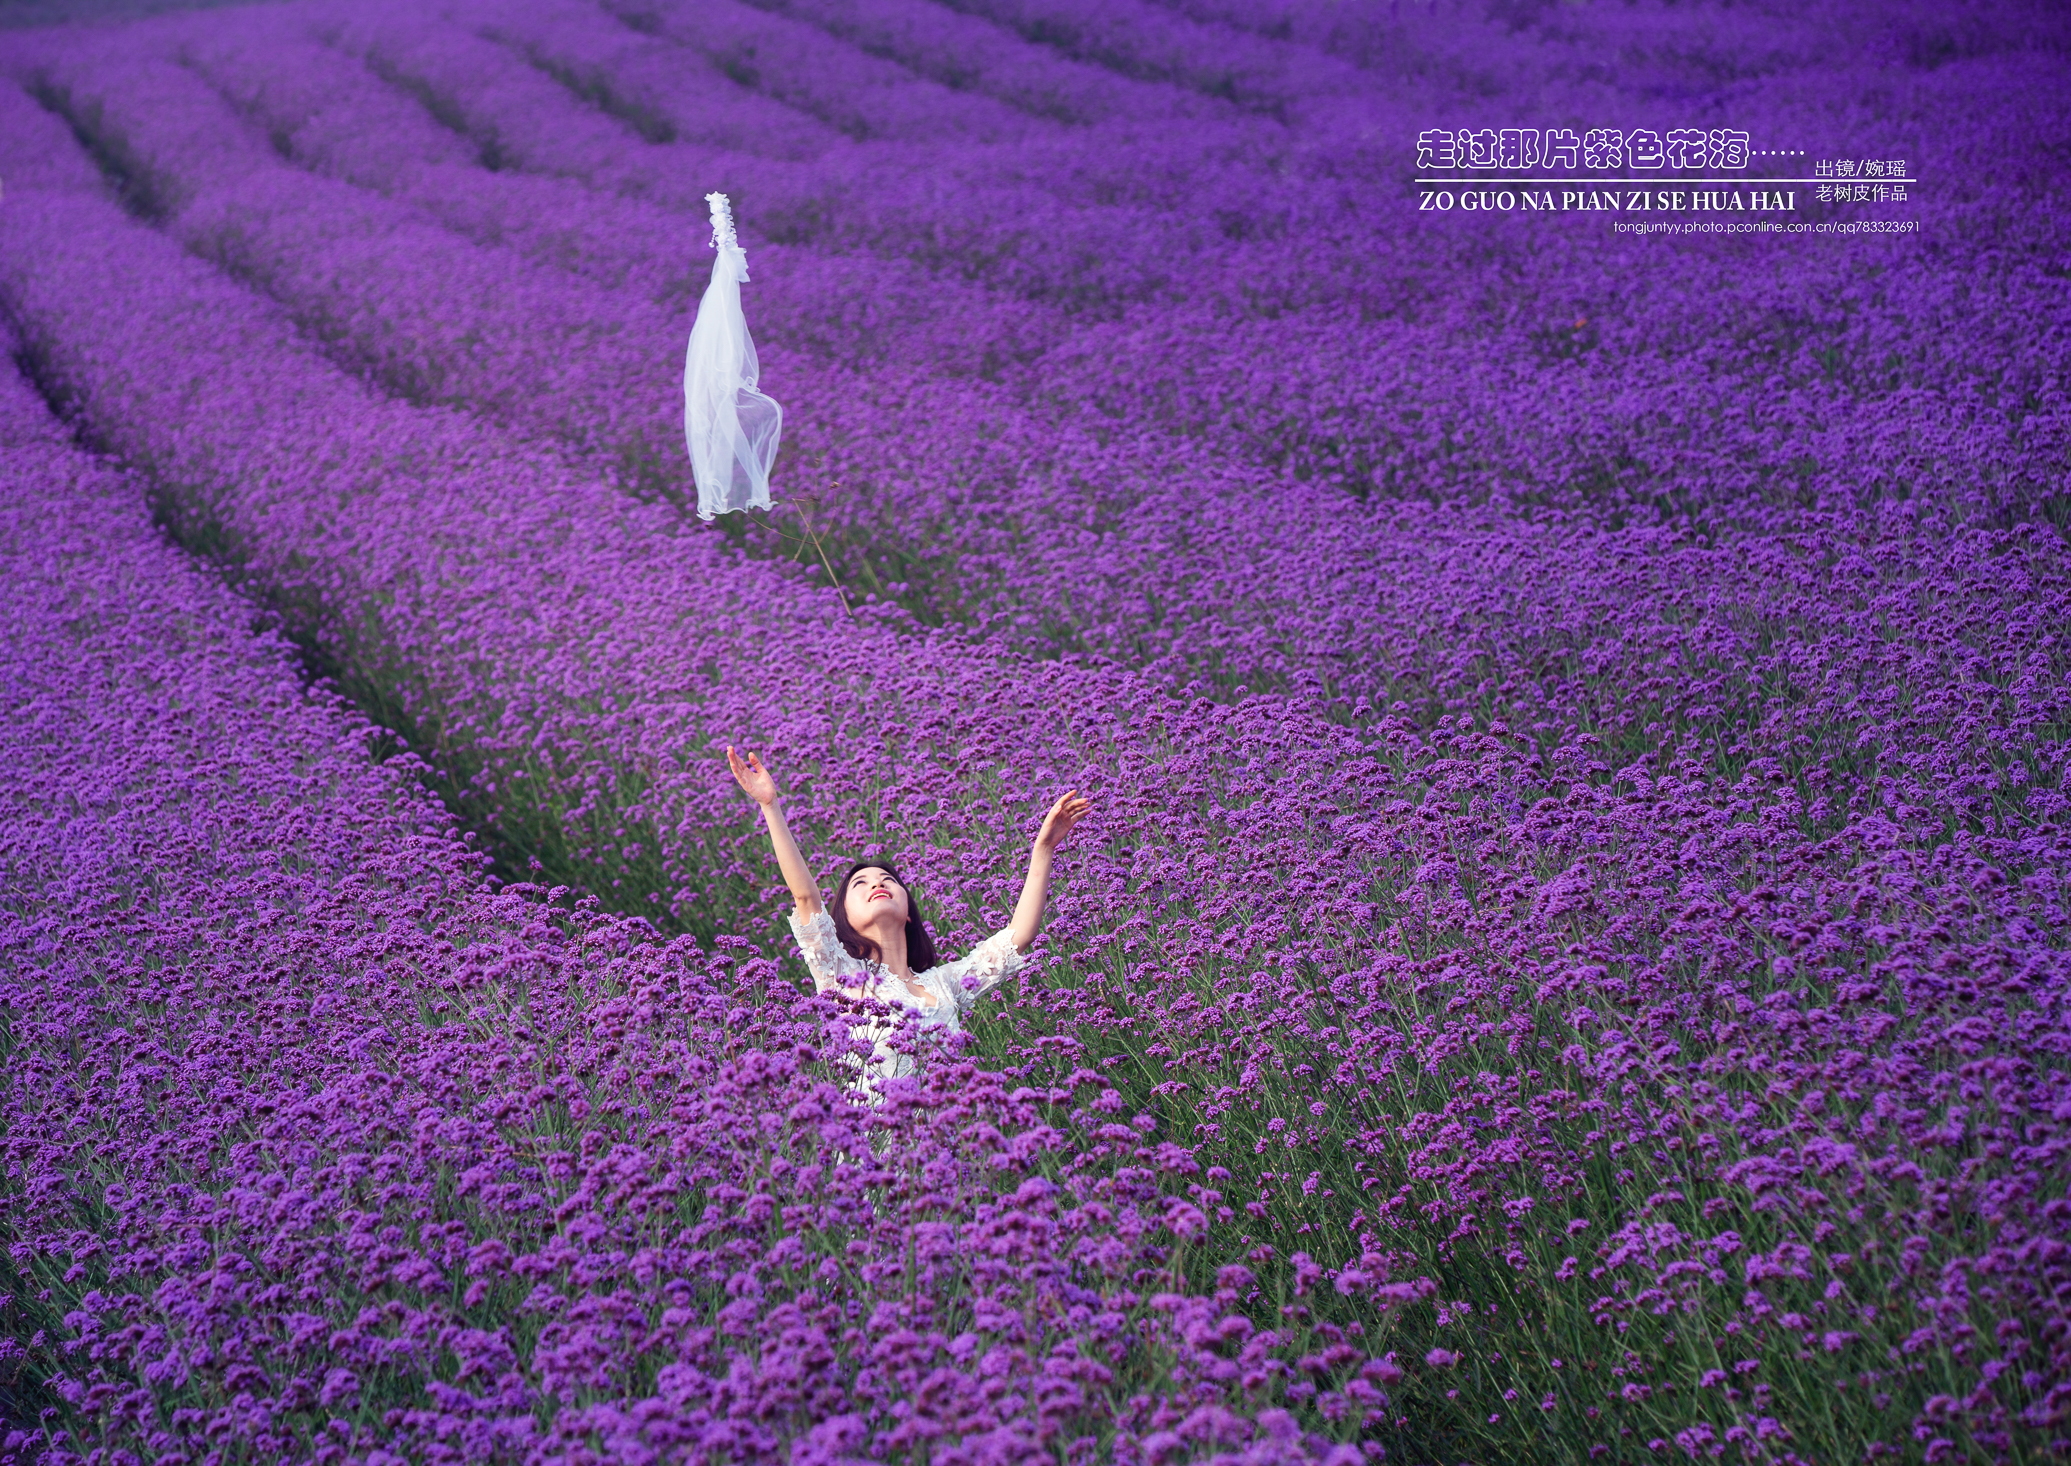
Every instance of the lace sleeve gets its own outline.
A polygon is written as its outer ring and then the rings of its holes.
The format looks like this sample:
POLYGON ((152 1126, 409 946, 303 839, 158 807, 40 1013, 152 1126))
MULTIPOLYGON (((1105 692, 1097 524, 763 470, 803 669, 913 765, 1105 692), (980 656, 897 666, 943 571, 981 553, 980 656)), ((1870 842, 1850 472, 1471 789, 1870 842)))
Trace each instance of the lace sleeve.
POLYGON ((824 910, 801 923, 794 910, 789 919, 800 952, 815 980, 816 989, 823 992, 832 987, 857 985, 868 975, 865 965, 841 947, 831 916, 824 910))
POLYGON ((1013 946, 1009 929, 1003 929, 987 939, 963 958, 947 965, 944 984, 960 1009, 968 1009, 979 999, 1022 968, 1026 960, 1013 946))

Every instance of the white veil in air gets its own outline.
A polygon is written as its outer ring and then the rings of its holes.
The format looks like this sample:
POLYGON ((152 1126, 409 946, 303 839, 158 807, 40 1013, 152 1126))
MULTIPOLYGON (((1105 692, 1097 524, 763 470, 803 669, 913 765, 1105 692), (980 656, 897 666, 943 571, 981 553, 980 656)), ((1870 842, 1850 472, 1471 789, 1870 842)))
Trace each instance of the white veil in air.
POLYGON ((770 507, 769 474, 778 450, 782 419, 781 405, 757 389, 759 365, 741 306, 740 285, 749 279, 744 253, 737 242, 729 201, 723 193, 708 194, 717 257, 689 339, 684 380, 686 440, 698 490, 699 514, 706 519, 729 510, 770 507))

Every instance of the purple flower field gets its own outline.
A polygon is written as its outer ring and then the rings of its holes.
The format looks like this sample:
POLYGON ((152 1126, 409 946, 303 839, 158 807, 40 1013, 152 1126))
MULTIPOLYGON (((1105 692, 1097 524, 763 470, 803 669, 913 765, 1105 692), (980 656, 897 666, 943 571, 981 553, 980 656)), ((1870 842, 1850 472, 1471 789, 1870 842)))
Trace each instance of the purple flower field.
POLYGON ((2071 1453, 2071 259, 2069 22, 2057 5, 1502 3, 1461 0, 312 0, 0 32, 0 629, 1 1462, 1003 1462, 2052 1461, 2071 1453), (1066 786, 1092 795, 1031 962, 970 1027, 869 1109, 843 1090, 856 1004, 807 980, 768 845, 720 756, 729 742, 767 754, 813 868, 896 858, 950 953, 1003 926, 1040 814, 1066 786), (1419 132, 1479 126, 1746 128, 1756 147, 1907 161, 1914 197, 1897 207, 1799 200, 1807 221, 1915 220, 1910 233, 1642 236, 1596 220, 1427 213, 1411 184, 1419 132), (704 194, 729 192, 754 273, 742 296, 786 430, 772 513, 699 522, 682 437, 682 351, 711 260, 704 194))

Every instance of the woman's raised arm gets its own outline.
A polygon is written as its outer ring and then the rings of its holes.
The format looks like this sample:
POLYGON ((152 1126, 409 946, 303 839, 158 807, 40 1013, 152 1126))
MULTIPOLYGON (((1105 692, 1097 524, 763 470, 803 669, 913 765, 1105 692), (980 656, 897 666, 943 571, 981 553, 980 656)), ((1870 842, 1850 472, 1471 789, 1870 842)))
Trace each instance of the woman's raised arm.
POLYGON ((1054 851, 1064 842, 1080 819, 1090 810, 1090 802, 1069 790, 1052 805, 1033 844, 1027 875, 1009 927, 1010 940, 1015 950, 1025 953, 1031 945, 1042 918, 1054 851))
POLYGON ((730 770, 743 789, 761 809, 781 871, 794 898, 798 918, 803 921, 818 915, 823 909, 821 895, 782 813, 774 780, 756 754, 741 755, 728 745, 727 756, 730 770))

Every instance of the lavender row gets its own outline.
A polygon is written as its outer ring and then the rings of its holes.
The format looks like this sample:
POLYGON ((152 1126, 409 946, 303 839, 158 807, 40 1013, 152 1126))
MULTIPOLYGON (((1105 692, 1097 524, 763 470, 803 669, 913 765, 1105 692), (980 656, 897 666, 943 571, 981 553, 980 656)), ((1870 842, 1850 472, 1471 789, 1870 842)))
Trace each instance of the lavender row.
MULTIPOLYGON (((2013 329, 2048 298, 2044 284, 2012 274, 1989 282, 2005 295, 1984 313, 1991 336, 1865 335, 1862 326, 1933 318, 1950 308, 1917 269, 1902 281, 1915 295, 1901 312, 1855 318, 1819 304, 1845 287, 1847 260, 1828 261, 1784 291, 1735 277, 1740 258, 1603 262, 1572 249, 1525 257, 1524 293, 1576 300, 1577 314, 1491 340, 1470 311, 1373 333, 1336 314, 1236 325, 1208 313, 1107 331, 1051 355, 1024 389, 1075 414, 1095 406, 1115 421, 1112 432, 1212 433, 1217 450, 1354 493, 1438 492, 1534 501, 1612 490, 1620 513, 1699 515, 1784 488, 1834 495, 1872 475, 1917 479, 1920 461, 2001 503, 2040 493, 2035 484, 1990 484, 1995 459, 2022 448, 2020 413, 1954 400, 1951 428, 1930 445, 1879 431, 1896 416, 1919 416, 1919 406, 1866 408, 1867 373, 1836 381, 1822 361, 1880 362, 1915 393, 1951 394, 1981 357, 2024 357, 2008 387, 2033 398, 2062 342, 2013 329), (1662 353, 1705 324, 1660 311, 1659 299, 1725 300, 1727 315, 1788 320, 1787 330, 1665 380, 1662 353), (1593 295, 1589 282, 1637 273, 1660 279, 1646 313, 1623 312, 1593 295), (1776 397, 1780 370, 1794 388, 1756 418, 1718 420, 1716 403, 1728 392, 1776 397), (1634 413, 1633 405, 1669 395, 1682 417, 1634 413), (1355 398, 1310 400, 1339 381, 1360 383, 1355 398), (1454 401, 1432 400, 1441 382, 1479 387, 1454 401), (1549 357, 1565 380, 1556 395, 1545 391, 1549 357), (1635 495, 1643 472, 1668 482, 1635 495), (1836 432, 1834 422, 1852 417, 1868 429, 1836 432), (1308 352, 1289 355, 1287 340, 1302 340, 1308 352)), ((2013 107, 1962 143, 1982 159, 2029 127, 2033 98, 2013 93, 2013 107)), ((1315 281, 1323 297, 1343 299, 1352 285, 1327 252, 1275 270, 1274 278, 1315 281)), ((550 137, 585 136, 580 116, 535 95, 523 114, 550 137)), ((986 309, 965 335, 1005 341, 1010 361, 1039 341, 986 309)), ((448 88, 507 89, 507 76, 456 55, 448 63, 448 88)), ((1965 239, 1998 227, 1991 206, 1962 208, 1940 226, 1965 239)), ((1377 281, 1396 302, 1436 296, 1435 272, 1377 281)), ((2061 405, 2045 400, 2046 417, 2024 428, 2061 434, 2061 405)), ((1389 267, 1416 270, 1414 250, 1397 250, 1389 267)), ((642 232, 615 223, 596 232, 615 240, 642 232)), ((606 139, 583 145, 601 156, 606 139)), ((1966 152, 1946 164, 1969 167, 1966 152)))
MULTIPOLYGON (((1190 634, 1236 678, 1260 677, 1329 686, 1315 669, 1328 669, 1339 689, 1361 690, 1360 667, 1387 667, 1393 687, 1415 692, 1438 684, 1455 690, 1481 682, 1480 697, 1462 700, 1453 693, 1447 712, 1479 705, 1485 713, 1532 720, 1533 732, 1557 734, 1571 726, 1597 726, 1629 745, 1653 724, 1678 728, 1720 746, 1762 743, 1785 752, 1793 770, 1811 769, 1823 780, 1856 760, 1865 726, 1859 717, 1808 735, 1802 717, 1774 721, 1774 710, 1756 707, 1751 700, 1765 673, 1756 666, 1755 640, 1732 617, 1756 616, 1760 625, 1775 626, 1793 644, 1785 674, 1801 692, 1822 676, 1860 677, 1864 659, 1849 647, 1848 619, 1870 603, 1848 566, 1807 586, 1795 568, 1802 552, 1790 537, 1737 542, 1720 551, 1679 534, 1540 532, 1526 536, 1504 535, 1502 519, 1484 516, 1462 528, 1456 515, 1398 517, 1394 522, 1343 525, 1320 541, 1290 501, 1295 519, 1279 529, 1297 540, 1277 547, 1243 519, 1246 507, 1241 499, 1224 510, 1230 525, 1202 532, 1200 504, 1193 505, 1193 526, 1170 523, 1126 560, 1107 547, 1090 563, 1096 574, 1082 574, 1082 541, 1061 540, 1059 558, 1046 569, 1051 580, 1069 578, 1108 588, 1107 607, 1164 603, 1174 634, 1190 634), (1685 627, 1664 627, 1647 637, 1602 637, 1594 627, 1605 594, 1630 595, 1630 604, 1643 604, 1673 587, 1702 607, 1685 627), (1198 540, 1230 542, 1204 587, 1216 600, 1192 603, 1169 585, 1142 589, 1149 564, 1204 550, 1198 540), (1297 656, 1255 635, 1246 646, 1241 626, 1232 634, 1201 633, 1197 628, 1217 626, 1231 604, 1265 610, 1275 622, 1293 621, 1308 628, 1297 656), (1441 647, 1426 647, 1431 619, 1442 605, 1472 607, 1481 625, 1474 635, 1446 637, 1441 647), (1420 573, 1409 576, 1401 557, 1406 546, 1429 544, 1420 573), (1612 712, 1602 707, 1600 686, 1616 686, 1623 706, 1612 712), (1702 679, 1659 674, 1675 668, 1705 669, 1702 679), (1535 676, 1520 676, 1515 669, 1538 662, 1546 669, 1535 676), (1583 593, 1567 612, 1556 608, 1579 588, 1583 593), (1169 616, 1179 606, 1202 612, 1197 616, 1169 616), (1390 600, 1405 603, 1395 617, 1387 617, 1390 600), (1392 555, 1397 561, 1387 572, 1375 569, 1392 555), (1481 670, 1507 669, 1493 682, 1481 670), (1529 617, 1514 608, 1533 606, 1529 617)), ((609 311, 607 301, 540 274, 524 294, 511 290, 511 264, 471 258, 467 251, 435 234, 416 238, 375 207, 362 219, 348 212, 360 200, 324 189, 282 169, 281 216, 288 253, 254 267, 254 231, 269 220, 240 210, 229 198, 205 195, 185 233, 206 248, 224 212, 246 224, 241 254, 232 253, 252 274, 314 310, 332 302, 334 321, 353 305, 369 309, 380 291, 393 311, 402 293, 385 288, 398 274, 436 272, 447 285, 393 331, 393 338, 420 350, 455 302, 451 282, 473 267, 479 281, 470 298, 505 302, 515 294, 517 307, 500 318, 499 335, 539 357, 531 370, 515 373, 510 385, 532 397, 553 398, 542 379, 575 327, 554 331, 535 344, 524 333, 545 315, 539 303, 552 300, 564 311, 588 310, 593 318, 609 311), (334 292, 343 269, 359 267, 364 281, 355 297, 337 304, 335 293, 312 298, 294 293, 301 285, 294 273, 299 258, 355 229, 380 239, 381 254, 365 260, 351 256, 316 276, 320 288, 334 292), (304 210, 302 223, 290 211, 295 205, 304 210)), ((1950 528, 1934 515, 1828 519, 1826 533, 1854 542, 1865 563, 1883 565, 1878 581, 1893 586, 1924 572, 1928 562, 1941 556, 1950 528)), ((122 73, 129 96, 190 99, 199 116, 192 129, 227 131, 228 159, 219 165, 221 177, 238 179, 250 197, 249 180, 268 166, 218 115, 209 99, 177 73, 146 68, 122 73)), ((967 542, 957 569, 998 581, 1015 575, 1017 521, 1009 520, 1005 533, 993 529, 994 548, 967 542)), ((1976 606, 1975 616, 1999 625, 2011 652, 2028 640, 2034 619, 2006 615, 1987 576, 1978 576, 1969 592, 1950 599, 1951 607, 1976 606)), ((920 525, 988 515, 999 519, 1030 512, 1011 479, 999 501, 957 499, 920 525)), ((1911 661, 1892 669, 1889 685, 1946 684, 1935 648, 1954 644, 1969 632, 1953 629, 1950 636, 1926 636, 1913 645, 1931 660, 1926 668, 1911 661)), ((1171 643, 1108 645, 1148 662, 1170 654, 1171 643)), ((886 437, 866 415, 846 435, 857 442, 882 442, 886 437)), ((1929 750, 1932 736, 1924 726, 1905 740, 1877 739, 1880 749, 1898 741, 1915 750, 1929 750)), ((482 316, 445 321, 447 333, 479 331, 482 316)), ((500 404, 486 384, 464 394, 477 402, 500 404)), ((936 418, 934 427, 951 435, 965 425, 936 418)), ((173 152, 172 135, 161 131, 153 136, 167 153, 173 152)), ((1363 689, 1378 696, 1388 684, 1367 681, 1363 689)), ((1863 797, 1853 788, 1836 791, 1842 799, 1863 797)), ((1175 673, 1184 677, 1188 664, 1175 656, 1175 673)), ((1091 464, 1067 476, 1093 477, 1091 464)), ((199 145, 182 150, 189 159, 202 155, 199 145)), ((1035 451, 1034 443, 1009 441, 1009 445, 1035 451)), ((1177 501, 1168 497, 1174 519, 1182 512, 1177 501)), ((2026 586, 2010 586, 2015 597, 2028 595, 2026 586)), ((1071 620, 1069 606, 1049 611, 1071 620)), ((1976 542, 1990 555, 1989 537, 1976 542)), ((607 334, 601 325, 591 327, 598 338, 607 334)))
MULTIPOLYGON (((1349 1389, 1298 1404, 1309 1425, 1188 1374, 1182 1323, 1256 1292, 1237 1268, 1217 1296, 1190 1297, 1173 1267, 1178 1179, 1080 1156, 1062 1186, 1029 1174, 1053 1150, 1090 1146, 1102 1109, 1066 1114, 1069 1089, 1019 1097, 968 1069, 927 1092, 904 1089, 869 1127, 826 1076, 839 1016, 772 983, 773 963, 653 942, 651 928, 557 905, 538 887, 488 894, 475 857, 398 761, 368 761, 374 731, 331 696, 304 692, 285 644, 250 632, 253 611, 157 537, 132 482, 79 455, 18 378, 0 384, 0 433, 17 490, 0 524, 7 584, 1 932, 11 1053, 4 1087, 10 1287, 3 1350, 10 1396, 50 1402, 7 1426, 7 1460, 73 1461, 95 1448, 164 1457, 231 1448, 275 1460, 547 1458, 700 1448, 757 1460, 925 1432, 961 1434, 1011 1454, 1078 1431, 1127 1456, 1199 1421, 1303 1459, 1332 1459, 1331 1421, 1355 1426, 1376 1399, 1354 1347, 1331 1367, 1349 1389), (906 1341, 897 1358, 860 1342, 862 1328, 906 1341), (929 1237, 918 1276, 904 1271, 914 1233, 929 1237), (931 1406, 917 1415, 906 1403, 925 1374, 931 1406)), ((1294 1309, 1247 1350, 1266 1369, 1348 1336, 1294 1309)))
MULTIPOLYGON (((1347 705, 1361 693, 1377 700, 1407 693, 1424 704, 1431 674, 1418 667, 1415 630, 1386 616, 1386 594, 1359 593, 1375 579, 1371 567, 1403 540, 1389 527, 1345 526, 1323 543, 1337 554, 1320 565, 1305 520, 1344 514, 1327 492, 1308 499, 1292 492, 1264 531, 1285 537, 1277 547, 1245 519, 1261 512, 1233 493, 1225 508, 1206 506, 1228 517, 1228 527, 1204 523, 1194 494, 1158 493, 1155 470, 1178 471, 1153 455, 1133 472, 1119 473, 1112 454, 1080 452, 1091 461, 1052 463, 1046 476, 1071 481, 1142 485, 1132 546, 1086 539, 1083 530, 1043 536, 1043 520, 1073 522, 1084 516, 1067 501, 1031 518, 1026 459, 1043 450, 1035 427, 1019 428, 1024 465, 995 490, 989 483, 978 497, 950 482, 934 511, 908 515, 908 536, 938 540, 941 526, 980 522, 986 530, 964 530, 963 555, 944 584, 924 586, 923 604, 938 615, 947 607, 1033 645, 1085 643, 1089 626, 1105 633, 1093 646, 1142 663, 1169 659, 1180 680, 1205 668, 1229 683, 1281 684, 1311 682, 1345 693, 1347 705), (971 582, 1028 586, 1007 609, 959 604, 961 587, 971 582), (1291 647, 1283 629, 1288 623, 1331 628, 1291 647), (1090 548, 1106 575, 1082 578, 1075 570, 1090 548), (1381 680, 1364 671, 1368 667, 1390 667, 1394 675, 1381 680), (1290 596, 1290 585, 1321 589, 1290 596), (1192 635, 1202 625, 1226 628, 1192 635), (1151 578, 1166 566, 1164 585, 1151 578)), ((595 319, 610 308, 598 298, 535 276, 537 293, 516 296, 519 308, 503 317, 497 338, 517 341, 546 315, 538 303, 548 299, 576 320, 548 337, 559 343, 587 323, 593 338, 607 329, 595 319)), ((539 389, 551 362, 513 371, 507 357, 470 383, 469 400, 500 405, 517 392, 530 410, 570 399, 539 389)), ((957 442, 1000 432, 996 417, 982 412, 974 424, 938 396, 922 400, 920 415, 950 441, 927 456, 947 456, 957 442)), ((842 436, 848 443, 874 446, 885 439, 872 415, 837 379, 826 396, 808 398, 823 420, 841 415, 857 418, 842 436)), ((605 403, 638 394, 632 368, 616 373, 605 366, 602 388, 573 392, 573 402, 553 418, 563 424, 602 416, 605 403)), ((394 328, 393 337, 419 352, 440 323, 480 331, 481 319, 452 321, 451 286, 394 328)), ((1603 718, 1603 712, 1563 697, 1540 705, 1508 703, 1505 714, 1536 721, 1603 718)), ((857 569, 878 583, 912 591, 912 584, 895 579, 913 561, 885 556, 874 566, 866 553, 857 569)), ((465 276, 469 256, 433 239, 427 246, 442 268, 424 272, 447 282, 465 276)), ((334 202, 308 234, 325 241, 344 235, 351 198, 334 202)), ((380 289, 391 312, 398 293, 381 289, 397 270, 393 257, 366 271, 364 302, 380 289)), ((1555 563, 1541 579, 1550 586, 1590 584, 1568 564, 1555 563)), ((1431 533, 1471 542, 1478 529, 1446 522, 1458 516, 1439 514, 1431 533)), ((872 464, 845 455, 830 458, 834 472, 869 478, 872 464)), ((513 293, 494 286, 508 265, 494 267, 473 297, 503 299, 513 293)), ((1633 724, 1676 723, 1680 709, 1636 710, 1633 724)), ((260 272, 267 279, 293 281, 295 255, 260 272)), ((264 161, 240 156, 226 174, 246 180, 264 161)), ((1591 549, 1628 560, 1637 546, 1612 542, 1591 549)), ((1909 429, 1892 449, 1916 456, 1920 448, 1909 429)), ((653 440, 674 427, 657 422, 645 431, 650 453, 653 440)), ((1703 692, 1684 704, 1690 711, 1717 704, 1703 692)), ((333 266, 315 278, 333 291, 340 271, 333 266)), ((894 404, 909 422, 915 415, 915 398, 894 404)), ((394 248, 396 230, 376 225, 386 248, 394 248)), ((333 306, 334 317, 364 306, 350 300, 333 306)), ((207 240, 209 226, 204 220, 188 236, 207 240)), ((1586 398, 1573 409, 1577 421, 1589 417, 1586 398)), ((1499 623, 1489 633, 1500 650, 1504 633, 1499 623)), ((1535 651, 1528 647, 1510 660, 1531 660, 1535 651)), ((1756 421, 1751 429, 1762 434, 1774 425, 1756 421)), ((1346 378, 1337 371, 1325 373, 1325 380, 1346 378)))
POLYGON ((964 113, 978 97, 941 88, 790 23, 736 8, 656 11, 656 34, 630 38, 595 7, 570 5, 525 9, 490 4, 453 20, 423 18, 406 11, 359 13, 336 43, 436 101, 472 142, 493 138, 501 166, 582 178, 601 188, 667 202, 695 219, 702 187, 728 186, 760 234, 774 241, 919 260, 952 283, 963 277, 1041 300, 1089 307, 1116 293, 1139 293, 1172 276, 1158 256, 1197 252, 1199 231, 1144 209, 1096 205, 1107 190, 1074 189, 1042 167, 1015 166, 1027 142, 1049 131, 1004 108, 998 110, 999 145, 958 147, 964 113), (864 106, 811 160, 791 162, 758 154, 716 158, 692 140, 739 134, 719 119, 737 105, 751 108, 772 87, 841 112, 864 106), (583 77, 659 117, 682 139, 626 149, 637 128, 607 109, 583 103, 583 77), (729 16, 763 35, 763 61, 712 78, 710 54, 730 55, 751 42, 728 34, 729 16), (949 170, 919 177, 901 152, 921 136, 949 170), (857 67, 904 76, 907 86, 857 87, 857 67))
MULTIPOLYGON (((580 443, 605 463, 672 459, 676 425, 652 404, 668 400, 659 366, 673 359, 674 324, 658 311, 635 313, 598 287, 466 245, 392 208, 280 167, 186 71, 155 60, 120 58, 82 74, 55 67, 43 83, 55 104, 94 123, 164 181, 161 192, 181 200, 167 222, 187 243, 282 298, 303 324, 376 381, 417 401, 461 400, 580 443), (422 294, 395 286, 399 278, 431 286, 422 294)), ((990 616, 978 593, 1000 575, 1036 584, 1023 602, 998 612, 1010 622, 1030 615, 1091 627, 1131 621, 1122 608, 1157 599, 1127 588, 1164 562, 1189 575, 1189 557, 1170 552, 1186 533, 1183 505, 1198 491, 1172 483, 1172 455, 1110 454, 1082 434, 1047 448, 1050 464, 1018 465, 983 439, 1011 431, 1013 447, 1032 446, 1042 434, 991 391, 918 385, 921 401, 874 403, 854 374, 822 371, 815 390, 795 399, 807 425, 804 452, 823 458, 825 478, 870 479, 876 502, 901 513, 892 553, 857 565, 865 585, 910 586, 930 557, 897 540, 924 541, 936 526, 962 525, 969 539, 923 607, 990 616), (1132 543, 1106 544, 1091 530, 1080 484, 1112 484, 1119 472, 1170 505, 1164 523, 1132 543), (887 464, 877 427, 884 409, 933 425, 941 444, 922 450, 933 467, 930 503, 889 482, 913 449, 887 464), (1089 548, 1109 568, 1107 604, 1030 606, 1041 587, 1072 584, 1089 548), (1053 505, 1028 502, 1023 485, 1057 492, 1053 505)), ((773 383, 785 363, 772 352, 773 383)), ((1241 519, 1242 502, 1223 511, 1241 519)))

